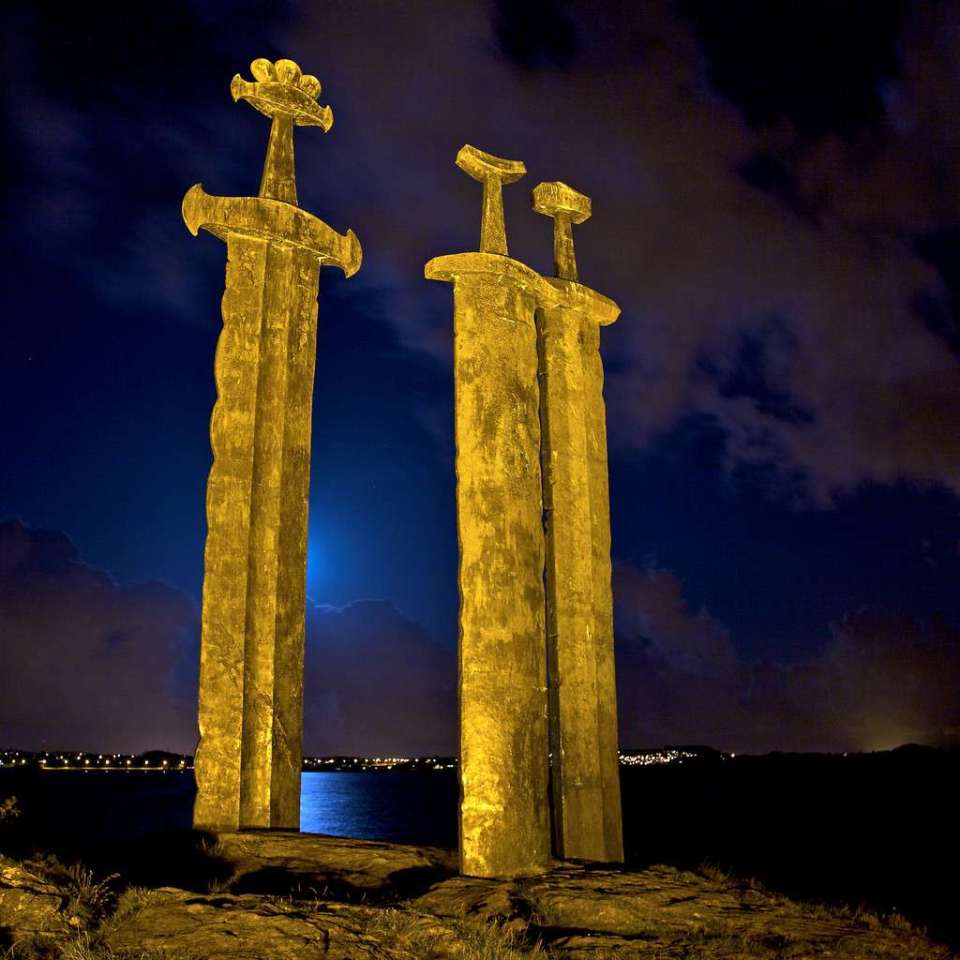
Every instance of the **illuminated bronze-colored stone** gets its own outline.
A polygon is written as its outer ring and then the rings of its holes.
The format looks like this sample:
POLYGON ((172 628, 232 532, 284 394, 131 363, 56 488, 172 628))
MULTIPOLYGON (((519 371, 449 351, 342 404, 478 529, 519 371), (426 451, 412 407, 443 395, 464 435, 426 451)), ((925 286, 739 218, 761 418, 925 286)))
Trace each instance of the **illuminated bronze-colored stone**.
POLYGON ((199 828, 227 830, 248 827, 299 828, 307 513, 319 271, 322 264, 334 264, 350 276, 359 268, 362 250, 352 230, 344 236, 296 206, 292 127, 310 125, 330 129, 333 112, 316 104, 321 84, 289 60, 252 62, 253 83, 235 75, 230 88, 234 98, 246 100, 272 121, 259 198, 210 197, 198 183, 183 198, 183 217, 192 234, 203 228, 227 243, 226 289, 222 301, 223 328, 217 345, 215 371, 218 394, 211 421, 212 467, 207 485, 207 533, 203 595, 199 706, 200 739, 195 762, 197 789, 193 824, 199 828))
MULTIPOLYGON (((544 546, 542 519, 537 338, 534 313, 541 304, 555 299, 554 288, 529 267, 507 256, 502 214, 488 216, 485 202, 484 237, 490 229, 502 253, 474 252, 437 257, 426 264, 425 277, 454 283, 454 375, 460 606, 459 680, 460 688, 460 852, 462 873, 475 876, 513 876, 543 872, 551 862, 548 783, 548 748, 543 576, 544 546)), ((464 146, 457 158, 482 156, 488 169, 523 168, 464 146)))
POLYGON ((617 862, 623 859, 619 780, 616 696, 613 645, 609 505, 602 361, 599 352, 599 326, 612 323, 621 312, 613 301, 577 283, 571 225, 590 216, 590 199, 561 183, 545 183, 533 190, 533 209, 555 219, 555 279, 550 281, 558 296, 538 312, 540 355, 542 444, 546 525, 546 588, 551 727, 554 842, 558 856, 617 862))
POLYGON ((562 182, 541 182, 532 192, 533 210, 554 219, 554 260, 556 277, 576 281, 578 277, 572 233, 572 225, 581 223, 590 217, 592 209, 590 198, 574 190, 562 182))
POLYGON ((483 184, 480 251, 485 253, 507 255, 508 251, 502 200, 502 186, 516 181, 526 174, 526 168, 522 162, 506 160, 481 151, 471 145, 464 145, 456 156, 456 164, 469 175, 483 184))
POLYGON ((607 861, 623 860, 613 649, 609 511, 602 365, 599 353, 599 326, 614 322, 620 310, 612 301, 578 283, 571 226, 590 217, 591 200, 562 183, 542 183, 533 191, 534 210, 554 218, 555 279, 546 280, 508 254, 500 187, 523 174, 523 164, 491 156, 467 145, 457 155, 457 164, 485 186, 480 252, 438 257, 426 264, 425 276, 454 283, 454 351, 457 499, 459 545, 461 778, 460 851, 462 873, 491 877, 539 873, 549 866, 552 855, 607 861))

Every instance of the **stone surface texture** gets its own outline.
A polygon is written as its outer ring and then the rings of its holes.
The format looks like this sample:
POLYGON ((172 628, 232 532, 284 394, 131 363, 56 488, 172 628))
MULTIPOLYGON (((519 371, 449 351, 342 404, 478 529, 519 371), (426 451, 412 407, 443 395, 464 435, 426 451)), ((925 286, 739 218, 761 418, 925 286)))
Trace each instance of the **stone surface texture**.
POLYGON ((612 323, 620 312, 615 302, 570 280, 551 279, 559 298, 538 311, 540 357, 543 478, 546 527, 546 587, 555 851, 560 857, 615 862, 623 859, 613 638, 609 506, 602 362, 599 353, 599 326, 612 323))
POLYGON ((198 892, 169 887, 129 889, 99 926, 77 933, 70 920, 75 892, 56 887, 22 865, 0 859, 0 945, 40 943, 47 953, 12 953, 16 956, 140 956, 220 960, 224 958, 384 958, 388 960, 507 960, 554 957, 558 960, 680 960, 797 960, 810 957, 837 960, 949 960, 953 955, 895 916, 884 919, 861 911, 804 904, 716 872, 690 873, 663 866, 637 870, 567 862, 535 878, 493 879, 454 876, 456 855, 449 851, 278 832, 221 837, 216 853, 235 865, 234 877, 217 892, 198 892), (439 871, 432 883, 397 884, 398 874, 425 867, 439 871), (350 877, 350 885, 306 888, 301 883, 306 878, 350 877))
POLYGON ((184 197, 183 217, 192 234, 205 229, 227 243, 226 288, 222 303, 223 329, 217 345, 215 371, 218 396, 210 423, 214 460, 207 486, 207 534, 203 593, 198 721, 200 734, 195 763, 198 792, 194 812, 194 825, 205 830, 250 827, 298 828, 302 745, 303 651, 308 490, 319 271, 324 262, 339 266, 348 276, 360 268, 360 247, 352 231, 343 236, 296 206, 292 128, 299 124, 330 129, 332 111, 316 104, 320 83, 290 60, 252 62, 253 82, 235 76, 230 91, 273 119, 259 198, 210 197, 196 184, 184 197))
POLYGON ((461 870, 473 876, 513 876, 541 872, 551 863, 549 807, 543 531, 542 516, 537 338, 534 314, 544 297, 553 298, 552 288, 528 267, 507 257, 482 252, 438 257, 426 264, 426 277, 454 283, 454 377, 460 608, 459 619, 460 760, 461 796, 460 819, 461 870))
POLYGON ((470 176, 483 184, 480 247, 480 252, 507 256, 508 250, 502 196, 502 186, 515 182, 526 174, 526 169, 522 161, 511 161, 485 153, 468 144, 461 148, 456 157, 456 165, 470 176))
POLYGON ((591 216, 591 199, 560 182, 541 183, 532 193, 535 211, 553 217, 556 278, 549 281, 508 255, 501 192, 526 172, 522 162, 501 160, 466 144, 457 155, 457 165, 485 185, 480 251, 435 258, 426 265, 425 277, 454 284, 454 369, 460 608, 459 681, 461 733, 460 868, 465 875, 484 877, 531 875, 546 870, 553 855, 616 862, 623 859, 614 665, 605 413, 598 327, 615 321, 620 309, 610 300, 578 283, 571 227, 591 216))
POLYGON ((636 871, 591 868, 585 865, 564 864, 540 878, 509 881, 456 877, 439 884, 411 904, 418 910, 449 918, 468 918, 524 926, 531 941, 538 940, 554 955, 572 960, 592 958, 721 958, 785 957, 898 958, 950 958, 950 951, 933 943, 898 920, 888 924, 875 917, 803 904, 726 877, 710 877, 662 866, 636 871))
POLYGON ((333 960, 407 960, 412 954, 393 950, 365 931, 370 916, 365 909, 338 903, 314 903, 307 908, 290 901, 273 900, 253 895, 198 895, 170 888, 160 890, 127 922, 108 935, 107 943, 113 951, 150 951, 181 953, 200 960, 303 960, 318 958, 333 960))
POLYGON ((439 880, 456 874, 458 865, 457 854, 452 850, 278 831, 253 831, 218 834, 215 855, 228 863, 232 870, 230 884, 233 889, 263 892, 279 885, 282 890, 333 890, 348 898, 380 899, 425 889, 439 880))
POLYGON ((70 928, 67 898, 59 888, 40 877, 27 866, 0 858, 0 950, 15 947, 19 942, 39 939, 55 941, 68 935, 70 928))

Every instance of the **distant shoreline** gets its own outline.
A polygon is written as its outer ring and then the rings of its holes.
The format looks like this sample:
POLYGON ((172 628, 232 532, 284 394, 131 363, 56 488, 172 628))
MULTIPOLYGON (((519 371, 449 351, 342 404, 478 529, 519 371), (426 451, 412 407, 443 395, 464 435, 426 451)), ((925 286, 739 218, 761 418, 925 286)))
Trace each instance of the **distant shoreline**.
MULTIPOLYGON (((64 772, 185 772, 194 770, 194 756, 156 750, 138 754, 98 753, 79 751, 28 751, 0 749, 0 771, 23 769, 64 772)), ((949 752, 933 747, 908 744, 889 750, 858 753, 803 753, 775 751, 760 755, 727 753, 704 746, 666 746, 653 749, 620 750, 620 767, 677 765, 706 763, 723 764, 733 761, 746 762, 779 757, 853 759, 896 753, 934 753, 949 752)), ((448 756, 405 757, 363 757, 339 755, 322 757, 304 757, 302 772, 369 772, 390 771, 430 772, 457 769, 459 758, 448 756)))
MULTIPOLYGON (((193 756, 161 751, 150 751, 140 754, 98 753, 79 751, 40 751, 0 750, 0 770, 25 768, 45 771, 120 772, 182 772, 194 769, 193 756)), ((457 769, 459 758, 448 756, 405 757, 360 757, 339 755, 324 757, 304 757, 301 772, 361 772, 395 770, 416 771, 435 771, 457 769)), ((646 750, 632 750, 620 751, 621 766, 671 764, 698 761, 723 761, 735 755, 722 753, 707 747, 668 747, 646 750)))

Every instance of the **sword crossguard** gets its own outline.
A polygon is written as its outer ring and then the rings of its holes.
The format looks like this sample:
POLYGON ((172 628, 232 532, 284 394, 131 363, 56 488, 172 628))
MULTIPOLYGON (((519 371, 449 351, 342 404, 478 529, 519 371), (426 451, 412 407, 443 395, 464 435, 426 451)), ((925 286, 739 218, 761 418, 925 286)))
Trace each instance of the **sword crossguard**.
POLYGON ((553 218, 554 222, 554 255, 555 273, 558 278, 574 281, 578 280, 577 268, 572 233, 572 225, 582 223, 591 216, 592 207, 590 198, 580 193, 562 182, 541 182, 532 192, 532 203, 534 211, 553 218))
POLYGON ((197 183, 185 195, 182 205, 182 216, 189 231, 195 236, 201 228, 227 242, 231 233, 277 241, 306 249, 318 257, 323 263, 339 267, 347 278, 356 273, 362 261, 362 251, 358 238, 351 229, 344 235, 338 234, 324 222, 298 207, 268 198, 233 198, 208 195, 197 183))
POLYGON ((272 120, 267 152, 260 188, 260 196, 297 205, 294 167, 293 126, 318 126, 326 133, 333 125, 332 108, 316 103, 321 89, 320 81, 313 75, 303 74, 298 64, 288 58, 272 62, 264 58, 259 58, 250 63, 254 81, 246 81, 238 74, 233 77, 230 88, 234 101, 244 99, 261 113, 272 120))

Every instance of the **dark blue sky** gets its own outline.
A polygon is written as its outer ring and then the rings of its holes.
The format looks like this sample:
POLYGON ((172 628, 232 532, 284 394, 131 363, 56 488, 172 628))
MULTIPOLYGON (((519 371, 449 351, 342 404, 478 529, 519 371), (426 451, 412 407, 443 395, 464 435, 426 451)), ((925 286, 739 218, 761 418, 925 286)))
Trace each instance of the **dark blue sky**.
POLYGON ((429 257, 477 246, 480 190, 452 164, 463 142, 528 163, 529 177, 505 191, 510 253, 549 273, 550 224, 530 212, 528 191, 540 180, 563 179, 594 197, 594 218, 576 232, 582 281, 621 303, 622 319, 604 331, 624 745, 688 738, 737 749, 878 747, 909 739, 955 742, 960 716, 946 688, 958 676, 960 615, 960 339, 954 295, 960 283, 960 121, 950 114, 960 88, 960 7, 955 3, 709 3, 462 3, 166 4, 130 9, 31 4, 4 7, 4 311, 0 370, 0 520, 20 520, 0 537, 0 619, 10 746, 89 741, 127 725, 129 743, 189 746, 213 375, 226 250, 212 236, 190 237, 179 218, 180 198, 194 181, 221 195, 254 195, 266 146, 267 121, 228 96, 229 79, 256 57, 291 57, 320 78, 336 121, 330 134, 304 128, 296 137, 300 205, 363 242, 364 266, 352 280, 323 270, 315 389, 308 587, 311 603, 308 750, 450 748, 457 601, 449 289, 421 278, 429 257), (128 681, 137 718, 94 723, 82 702, 39 717, 35 650, 109 665, 120 634, 132 648, 168 646, 168 662, 128 681), (381 683, 442 691, 436 704, 399 700, 387 712, 370 664, 391 662, 381 683), (325 672, 323 643, 340 644, 340 679, 325 672), (158 639, 152 603, 162 603, 170 629, 158 639), (151 681, 155 708, 138 708, 151 681))

